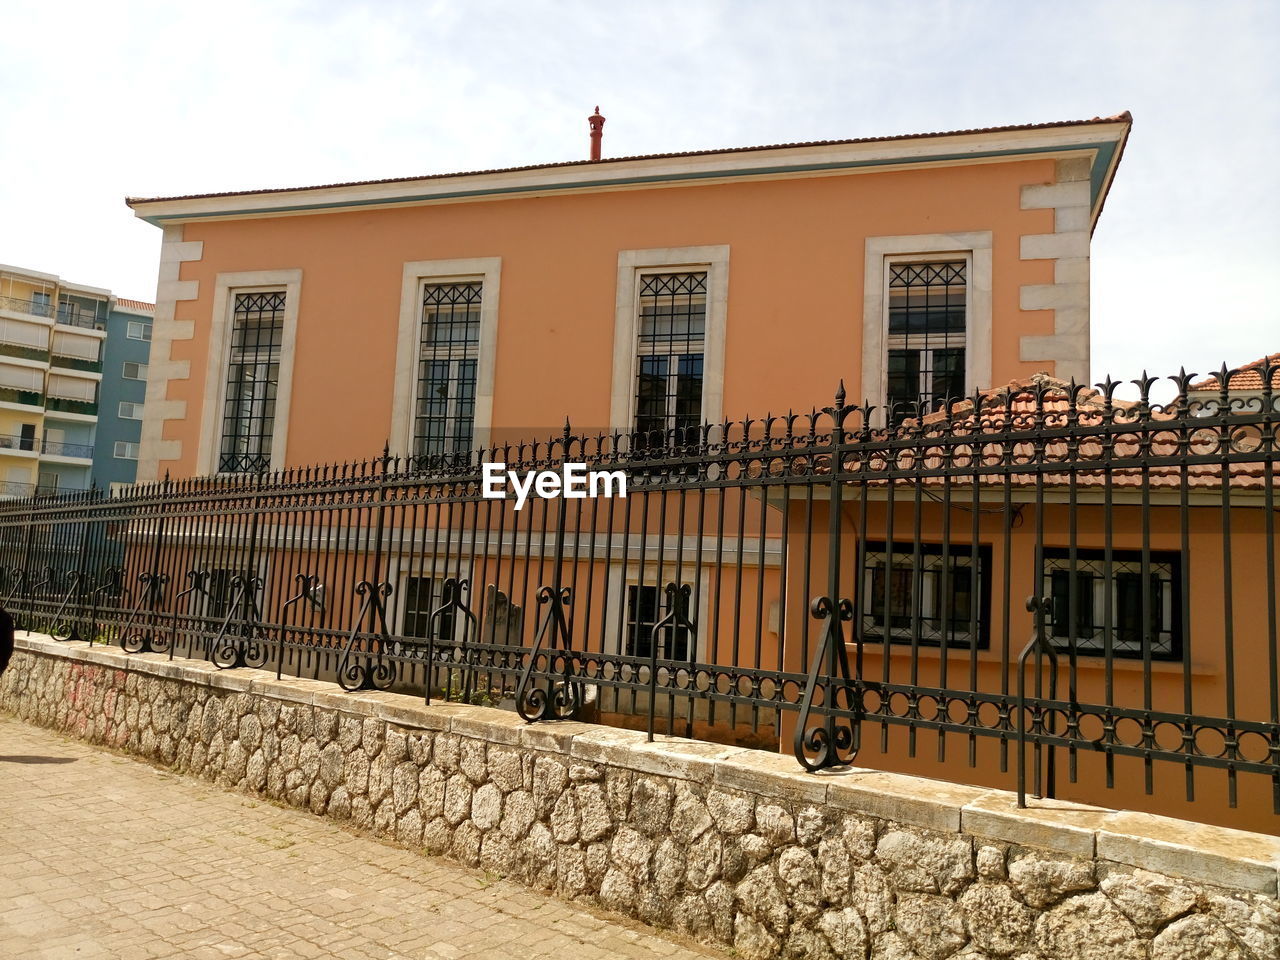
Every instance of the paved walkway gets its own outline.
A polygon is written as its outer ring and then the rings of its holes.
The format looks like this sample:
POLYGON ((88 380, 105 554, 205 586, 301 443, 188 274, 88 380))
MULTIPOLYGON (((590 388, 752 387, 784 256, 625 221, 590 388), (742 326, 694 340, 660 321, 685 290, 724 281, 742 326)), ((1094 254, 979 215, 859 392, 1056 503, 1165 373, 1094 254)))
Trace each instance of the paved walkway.
POLYGON ((454 864, 401 850, 312 816, 221 790, 0 716, 0 957, 28 960, 170 958, 225 960, 250 957, 379 960, 462 958, 588 960, 724 956, 674 941, 639 925, 558 900, 454 864))

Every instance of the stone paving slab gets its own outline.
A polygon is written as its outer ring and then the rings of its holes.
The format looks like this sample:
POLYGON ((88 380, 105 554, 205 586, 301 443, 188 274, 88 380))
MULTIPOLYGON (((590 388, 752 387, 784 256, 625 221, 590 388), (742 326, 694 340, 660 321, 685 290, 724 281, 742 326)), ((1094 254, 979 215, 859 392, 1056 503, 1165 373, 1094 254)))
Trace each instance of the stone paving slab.
POLYGON ((571 960, 719 957, 724 955, 578 904, 567 903, 455 864, 402 850, 309 815, 209 786, 5 717, 0 721, 0 956, 30 960, 123 960, 275 958, 350 958, 354 960, 522 960, 549 957, 571 960))

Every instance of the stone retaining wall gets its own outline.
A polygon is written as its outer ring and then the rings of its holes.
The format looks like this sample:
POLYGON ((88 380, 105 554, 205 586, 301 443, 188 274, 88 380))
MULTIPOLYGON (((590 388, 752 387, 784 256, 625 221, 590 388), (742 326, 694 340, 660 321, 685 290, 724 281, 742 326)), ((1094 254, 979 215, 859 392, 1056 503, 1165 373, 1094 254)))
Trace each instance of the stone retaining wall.
POLYGON ((1280 955, 1280 839, 1155 817, 1045 801, 1020 812, 1010 794, 867 770, 812 776, 781 755, 671 738, 648 744, 641 733, 575 723, 529 725, 503 711, 452 704, 425 706, 411 698, 385 693, 346 694, 332 685, 249 670, 219 671, 206 664, 20 636, 13 664, 0 682, 0 711, 138 755, 237 790, 278 800, 569 898, 579 898, 750 956, 881 960, 1015 958, 1022 960, 1168 960, 1203 957, 1272 960, 1280 955))

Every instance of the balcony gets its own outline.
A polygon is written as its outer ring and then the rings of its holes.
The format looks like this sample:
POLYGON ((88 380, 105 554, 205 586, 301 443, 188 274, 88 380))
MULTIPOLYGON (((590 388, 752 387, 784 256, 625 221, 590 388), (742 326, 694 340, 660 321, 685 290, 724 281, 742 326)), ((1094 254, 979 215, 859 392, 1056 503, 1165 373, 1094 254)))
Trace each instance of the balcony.
POLYGON ((15 435, 0 435, 0 454, 10 451, 41 453, 45 455, 78 459, 92 459, 94 449, 92 444, 44 440, 15 435))
POLYGON ((34 300, 23 298, 4 296, 0 296, 0 309, 6 309, 42 318, 50 318, 53 314, 53 306, 48 300, 34 300))
POLYGON ((105 330, 105 319, 99 318, 93 313, 82 308, 77 305, 63 302, 59 304, 56 319, 57 324, 95 330, 105 330))
POLYGON ((49 360, 51 366, 59 368, 101 373, 103 368, 102 361, 98 359, 94 360, 78 357, 73 357, 58 353, 55 349, 49 360))
POLYGON ((0 435, 0 454, 10 451, 17 451, 29 453, 38 453, 40 448, 40 441, 33 437, 26 437, 15 435, 0 435))
POLYGON ((96 416, 98 412, 98 402, 50 396, 45 399, 46 410, 50 411, 91 416, 96 416))
POLYGON ((5 402, 43 408, 45 401, 43 393, 38 390, 31 390, 13 387, 0 386, 0 402, 5 402))
POLYGON ((49 353, 47 349, 27 344, 0 342, 0 355, 45 362, 49 361, 49 353))

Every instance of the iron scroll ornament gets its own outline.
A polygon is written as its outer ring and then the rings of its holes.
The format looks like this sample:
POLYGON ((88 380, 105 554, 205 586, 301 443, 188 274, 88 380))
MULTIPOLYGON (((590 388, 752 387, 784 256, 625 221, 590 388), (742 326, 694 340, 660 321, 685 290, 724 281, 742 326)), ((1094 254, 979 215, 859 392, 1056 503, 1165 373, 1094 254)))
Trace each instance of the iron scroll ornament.
POLYGON ((269 645, 262 632, 257 596, 263 586, 262 580, 255 576, 244 574, 234 576, 231 581, 233 597, 218 633, 210 643, 209 659, 220 669, 232 669, 240 667, 262 668, 270 656, 269 645), (239 619, 238 633, 231 633, 231 623, 239 619))
POLYGON ((340 660, 337 675, 339 684, 348 692, 360 690, 388 690, 395 680, 395 667, 384 658, 391 643, 386 617, 385 601, 394 591, 390 582, 381 581, 376 584, 364 579, 356 587, 356 592, 363 600, 340 660), (376 623, 376 632, 371 638, 369 651, 357 651, 355 647, 362 627, 372 610, 376 623))
POLYGON ((571 603, 570 587, 555 588, 543 585, 538 592, 538 604, 549 606, 536 635, 534 644, 519 680, 516 693, 516 710, 528 722, 574 719, 581 708, 583 699, 581 683, 573 679, 570 636, 564 608, 571 603), (540 657, 546 659, 546 670, 535 672, 540 657), (557 659, 561 662, 562 671, 560 679, 554 679, 557 659), (554 649, 558 642, 560 649, 558 657, 554 649), (545 675, 545 683, 537 682, 545 675))
POLYGON ((142 572, 137 577, 140 587, 137 600, 124 627, 120 631, 119 646, 128 653, 163 653, 169 650, 169 640, 156 626, 155 616, 163 604, 164 596, 170 577, 163 573, 142 572), (145 620, 144 624, 134 631, 140 616, 145 620))
POLYGON ((463 664, 460 694, 464 703, 471 703, 475 674, 475 665, 468 649, 468 641, 478 633, 478 619, 462 598, 465 590, 469 593, 469 582, 467 578, 450 577, 444 580, 442 603, 431 612, 428 620, 427 669, 424 676, 424 699, 426 704, 432 704, 431 690, 435 668, 442 662, 446 667, 443 693, 445 701, 452 698, 452 670, 448 667, 454 663, 463 664), (459 616, 462 624, 461 638, 450 637, 445 650, 440 650, 444 624, 457 624, 459 616))
POLYGON ((850 599, 840 599, 837 603, 824 595, 812 601, 811 612, 815 619, 828 621, 822 639, 814 653, 807 679, 794 739, 794 754, 803 767, 812 772, 832 767, 851 765, 859 750, 861 711, 849 668, 842 624, 853 619, 854 609, 850 599), (823 701, 819 709, 826 717, 820 724, 810 727, 810 717, 814 710, 820 676, 824 676, 823 701), (823 675, 824 660, 828 668, 823 675))

